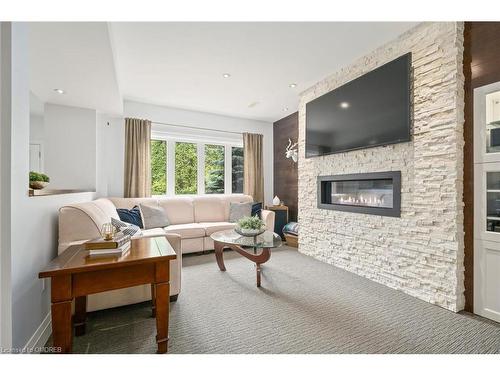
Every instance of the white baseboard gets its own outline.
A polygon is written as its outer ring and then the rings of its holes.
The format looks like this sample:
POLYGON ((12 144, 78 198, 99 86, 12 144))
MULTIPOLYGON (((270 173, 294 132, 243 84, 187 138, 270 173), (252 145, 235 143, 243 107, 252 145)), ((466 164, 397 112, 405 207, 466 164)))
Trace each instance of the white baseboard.
POLYGON ((51 319, 51 312, 49 311, 45 318, 29 340, 28 341, 23 349, 23 353, 31 353, 35 351, 33 349, 43 347, 46 343, 52 332, 51 319))

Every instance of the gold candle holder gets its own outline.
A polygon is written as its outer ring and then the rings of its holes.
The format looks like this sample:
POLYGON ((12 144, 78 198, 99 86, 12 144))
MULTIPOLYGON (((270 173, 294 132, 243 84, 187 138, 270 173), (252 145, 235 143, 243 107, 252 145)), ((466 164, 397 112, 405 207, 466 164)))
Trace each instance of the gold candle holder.
POLYGON ((116 228, 111 224, 113 223, 104 223, 101 228, 101 235, 104 240, 108 241, 112 240, 116 232, 116 228))

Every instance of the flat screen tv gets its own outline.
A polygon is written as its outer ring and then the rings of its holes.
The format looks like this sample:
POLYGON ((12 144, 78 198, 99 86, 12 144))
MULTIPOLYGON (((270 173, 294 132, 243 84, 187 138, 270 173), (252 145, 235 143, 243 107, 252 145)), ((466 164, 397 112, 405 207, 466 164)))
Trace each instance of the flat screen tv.
POLYGON ((408 53, 358 78, 353 80, 334 90, 306 104, 306 157, 311 157, 343 152, 359 149, 409 141, 411 137, 411 118, 410 114, 411 106, 411 53, 408 53))

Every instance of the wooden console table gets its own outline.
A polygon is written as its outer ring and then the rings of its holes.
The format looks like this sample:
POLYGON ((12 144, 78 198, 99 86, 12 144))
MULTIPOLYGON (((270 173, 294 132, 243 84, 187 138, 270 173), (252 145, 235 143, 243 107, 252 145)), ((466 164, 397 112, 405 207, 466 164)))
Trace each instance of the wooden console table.
POLYGON ((176 259, 176 254, 164 236, 132 240, 130 250, 121 257, 106 257, 90 258, 83 245, 75 245, 68 248, 50 263, 45 270, 39 273, 39 278, 51 278, 51 306, 53 346, 61 348, 61 353, 70 353, 72 349, 72 302, 75 298, 75 315, 73 319, 76 335, 84 335, 87 295, 112 290, 147 284, 151 284, 154 291, 153 302, 156 318, 158 354, 167 352, 168 346, 170 260, 176 259))

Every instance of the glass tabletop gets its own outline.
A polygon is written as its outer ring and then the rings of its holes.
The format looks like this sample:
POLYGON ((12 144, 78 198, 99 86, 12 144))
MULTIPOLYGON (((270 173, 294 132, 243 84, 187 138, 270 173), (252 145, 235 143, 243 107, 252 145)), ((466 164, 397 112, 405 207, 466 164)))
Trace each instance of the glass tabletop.
POLYGON ((249 237, 243 236, 239 234, 235 231, 231 229, 214 233, 210 237, 215 241, 220 242, 228 244, 237 245, 244 247, 269 248, 274 248, 278 247, 282 245, 281 237, 277 234, 271 231, 267 231, 255 237, 249 237))

